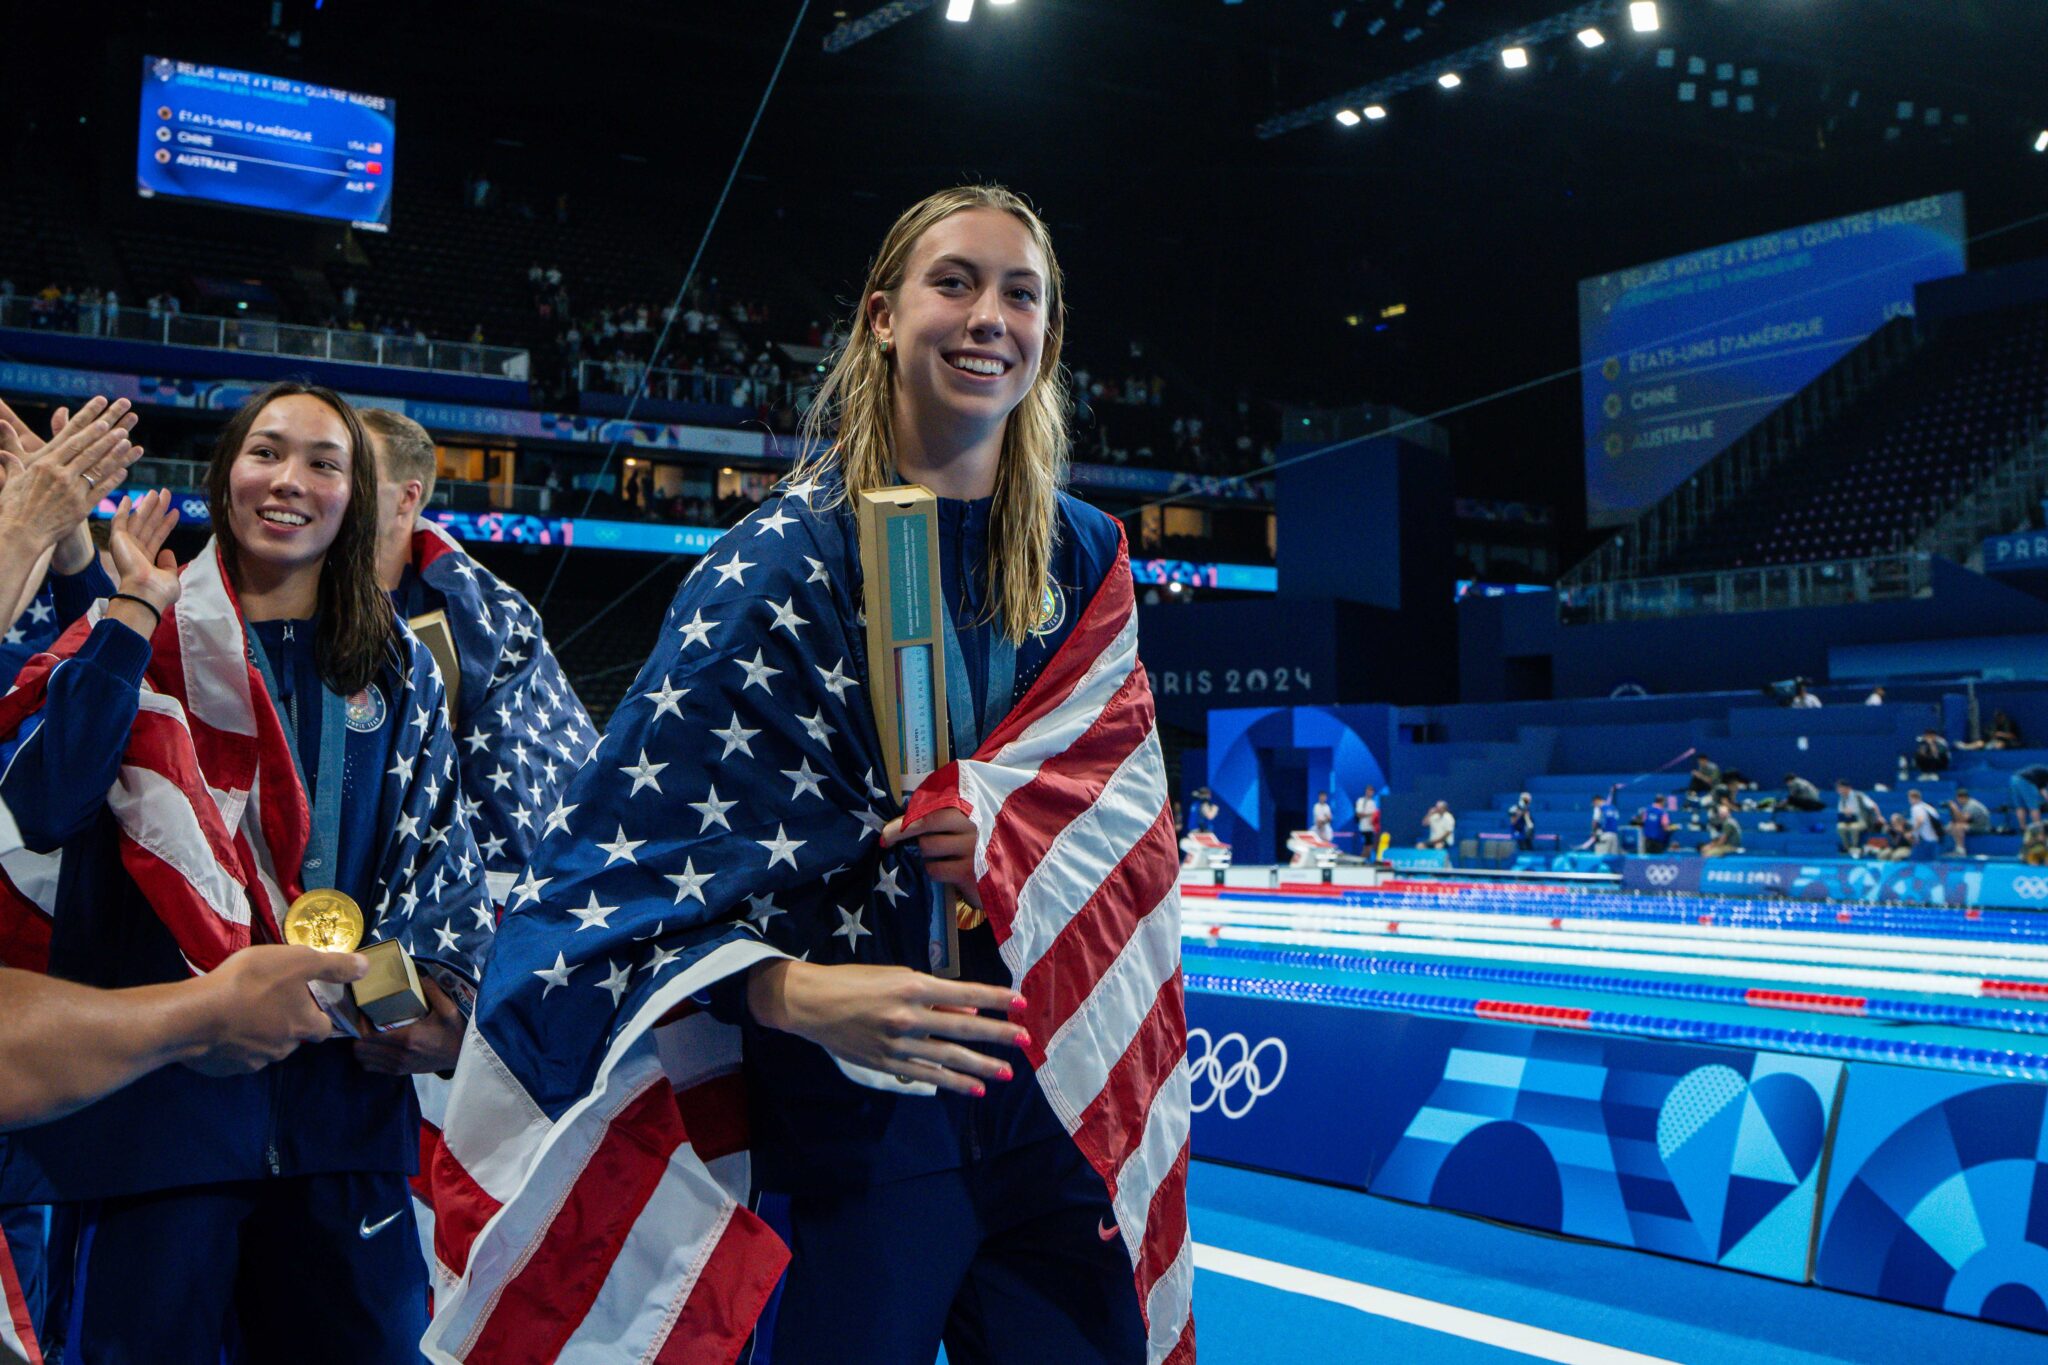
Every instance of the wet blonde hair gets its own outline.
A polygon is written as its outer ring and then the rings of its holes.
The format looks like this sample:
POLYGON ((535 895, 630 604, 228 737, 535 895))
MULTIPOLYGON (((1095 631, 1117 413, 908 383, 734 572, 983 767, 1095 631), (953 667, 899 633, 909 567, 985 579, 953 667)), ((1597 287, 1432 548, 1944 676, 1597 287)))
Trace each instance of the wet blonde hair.
POLYGON ((1057 495, 1064 482, 1069 456, 1069 394, 1060 362, 1065 319, 1062 279, 1046 224, 1022 197, 998 185, 970 185, 941 190, 906 210, 889 230, 868 272, 845 346, 834 359, 802 424, 794 479, 837 475, 846 499, 894 482, 892 355, 883 351, 869 319, 869 301, 877 291, 895 298, 918 240, 932 227, 957 213, 982 207, 1009 213, 1024 225, 1047 263, 1042 307, 1046 333, 1037 373, 1029 390, 1007 417, 1000 450, 990 522, 987 575, 990 591, 990 619, 1016 644, 1041 622, 1055 540, 1057 495))

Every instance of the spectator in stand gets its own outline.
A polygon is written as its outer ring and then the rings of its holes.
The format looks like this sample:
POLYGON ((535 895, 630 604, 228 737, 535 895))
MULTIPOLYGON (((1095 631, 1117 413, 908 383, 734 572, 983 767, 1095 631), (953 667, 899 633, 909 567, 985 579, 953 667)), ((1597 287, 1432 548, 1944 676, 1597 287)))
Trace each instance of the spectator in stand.
POLYGON ((1424 818, 1426 838, 1416 846, 1423 849, 1449 849, 1455 840, 1456 820, 1447 803, 1440 800, 1434 804, 1424 818))
POLYGON ((2023 748, 2022 736, 2016 723, 2002 710, 1995 710, 1988 733, 1982 739, 1959 742, 1956 747, 1967 750, 2023 748))
POLYGON ((1946 771, 1952 762, 1949 743, 1938 730, 1931 727, 1924 731, 1916 744, 1912 760, 1914 769, 1924 775, 1946 771))
POLYGON ((1789 772, 1785 775, 1784 784, 1787 793, 1783 804, 1790 809, 1807 812, 1819 811, 1825 809, 1825 804, 1816 785, 1808 780, 1789 772))
POLYGON ((2023 863, 2033 866, 2048 865, 2048 824, 2037 823, 2028 827, 2023 836, 2020 857, 2023 863))
POLYGON ((1912 825, 1904 813, 1894 813, 1888 819, 1881 841, 1873 841, 1871 856, 1887 861, 1901 861, 1912 857, 1913 841, 1912 825))
POLYGON ((1334 843, 1333 813, 1328 791, 1320 791, 1312 810, 1312 828, 1316 837, 1326 842, 1334 843))
POLYGON ((1971 795, 1967 788, 1959 788, 1947 804, 1950 812, 1949 827, 1958 856, 1967 856, 1967 837, 1972 834, 1990 834, 1992 826, 1990 810, 1981 801, 1971 795))
POLYGON ((1710 840, 1700 849, 1703 857, 1719 857, 1741 852, 1742 834, 1732 803, 1724 798, 1717 804, 1714 816, 1709 825, 1710 840))
POLYGON ((2048 765, 2034 764, 2016 770, 2009 781, 2016 825, 2023 831, 2040 822, 2044 793, 2048 791, 2048 765))
POLYGON ((1720 766, 1702 752, 1696 756, 1695 766, 1690 775, 1688 790, 1690 794, 1705 796, 1713 792, 1715 788, 1721 785, 1722 776, 1720 766))
POLYGON ((1817 709, 1823 705, 1822 700, 1808 689, 1807 683, 1802 679, 1796 683, 1788 705, 1798 709, 1817 709))
POLYGON ((120 297, 115 289, 109 288, 104 294, 102 301, 105 331, 107 335, 115 335, 120 314, 120 297))
POLYGON ((1886 688, 1881 684, 1874 687, 1864 700, 1864 706, 1880 706, 1885 704, 1886 688))
POLYGON ((1591 816, 1591 836, 1581 848, 1603 855, 1611 855, 1620 853, 1619 828, 1619 811, 1611 796, 1594 795, 1591 816))
POLYGON ((1375 787, 1369 784, 1364 788, 1364 794, 1357 798, 1354 804, 1354 814, 1362 845, 1369 851, 1376 845, 1380 832, 1380 809, 1375 787))
POLYGON ((1837 815, 1838 839, 1843 852, 1852 856, 1861 856, 1863 840, 1871 831, 1883 829, 1884 818, 1873 798, 1853 787, 1846 778, 1837 778, 1834 785, 1837 795, 1837 815))
POLYGON ((1536 827, 1533 815, 1532 797, 1524 791, 1509 812, 1510 831, 1519 849, 1525 852, 1532 851, 1536 827))
POLYGON ((1654 799, 1642 813, 1641 820, 1642 852, 1649 854, 1662 854, 1668 851, 1672 836, 1674 811, 1677 800, 1676 796, 1666 796, 1654 799))
POLYGON ((1916 861, 1934 860, 1939 856, 1943 830, 1938 811, 1924 799, 1918 788, 1909 790, 1907 815, 1910 825, 1910 858, 1916 861))

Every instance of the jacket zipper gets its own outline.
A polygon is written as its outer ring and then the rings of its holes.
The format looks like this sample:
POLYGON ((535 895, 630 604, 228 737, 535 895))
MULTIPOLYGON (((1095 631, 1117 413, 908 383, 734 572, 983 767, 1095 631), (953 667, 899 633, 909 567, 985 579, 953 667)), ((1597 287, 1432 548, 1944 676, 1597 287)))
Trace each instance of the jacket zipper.
POLYGON ((272 1067, 270 1078, 270 1098, 265 1155, 271 1177, 281 1176, 281 1161, 278 1145, 278 1133, 282 1094, 281 1089, 282 1077, 277 1068, 272 1067))

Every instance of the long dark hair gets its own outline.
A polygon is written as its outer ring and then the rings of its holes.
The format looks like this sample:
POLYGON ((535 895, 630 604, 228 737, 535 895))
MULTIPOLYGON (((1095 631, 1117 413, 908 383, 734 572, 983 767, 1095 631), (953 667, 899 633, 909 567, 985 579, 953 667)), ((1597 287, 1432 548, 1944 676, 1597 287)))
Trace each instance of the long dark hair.
POLYGON ((247 399, 222 431, 205 482, 210 513, 228 578, 240 586, 240 549, 230 519, 229 471, 257 418, 272 401, 304 394, 334 410, 347 430, 350 448, 350 496, 339 530, 322 564, 317 600, 320 616, 317 656, 322 679, 330 689, 347 696, 365 688, 395 648, 397 637, 394 609, 376 574, 377 472, 368 436, 356 412, 342 396, 327 387, 281 380, 247 399))

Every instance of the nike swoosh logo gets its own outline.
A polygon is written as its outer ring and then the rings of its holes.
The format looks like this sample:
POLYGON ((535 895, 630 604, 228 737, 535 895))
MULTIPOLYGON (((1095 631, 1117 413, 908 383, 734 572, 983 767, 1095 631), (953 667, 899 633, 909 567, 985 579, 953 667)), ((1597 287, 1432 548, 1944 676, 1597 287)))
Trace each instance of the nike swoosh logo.
POLYGON ((362 1220, 359 1226, 359 1233, 362 1239, 368 1239, 373 1237, 400 1217, 405 1210, 401 1209, 373 1224, 366 1218, 362 1220))
POLYGON ((1107 1242, 1114 1240, 1120 1235, 1120 1231, 1115 1224, 1104 1219, 1098 1223, 1098 1236, 1102 1241, 1107 1242))

